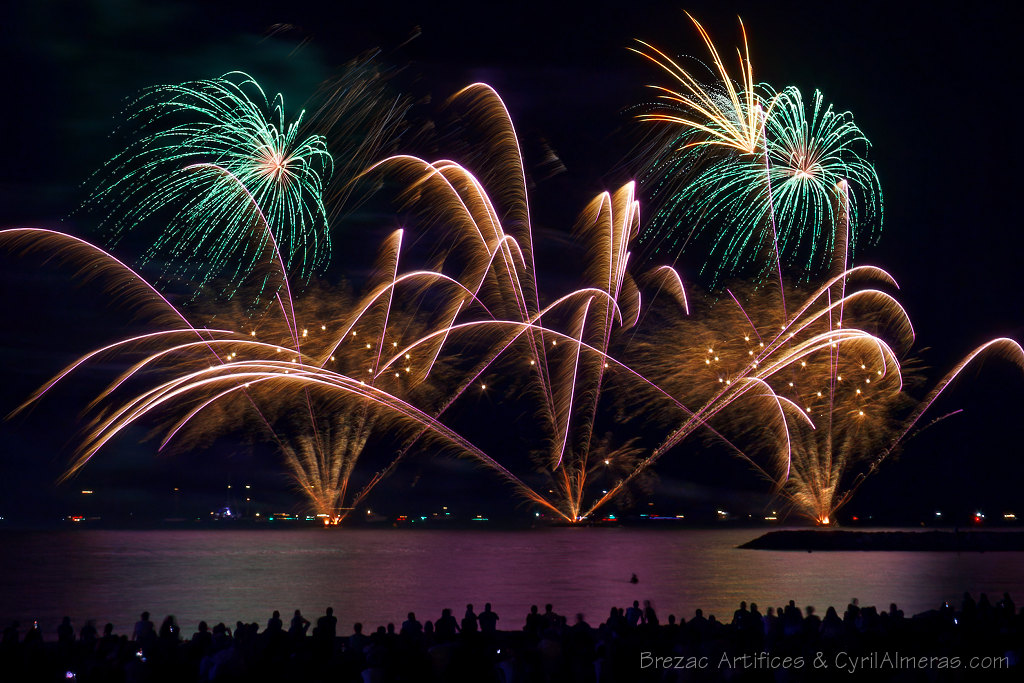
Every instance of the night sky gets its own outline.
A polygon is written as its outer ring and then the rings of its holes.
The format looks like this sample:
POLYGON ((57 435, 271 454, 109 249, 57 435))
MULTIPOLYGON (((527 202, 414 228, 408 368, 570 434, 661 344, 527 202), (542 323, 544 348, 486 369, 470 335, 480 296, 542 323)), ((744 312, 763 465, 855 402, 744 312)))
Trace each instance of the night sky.
MULTIPOLYGON (((337 66, 375 46, 426 111, 465 84, 483 79, 497 89, 511 110, 530 169, 537 169, 544 144, 556 152, 567 172, 536 183, 531 200, 539 241, 555 254, 576 215, 595 194, 625 182, 624 160, 638 133, 629 108, 647 99, 643 86, 655 77, 652 67, 626 49, 638 37, 676 53, 704 55, 698 37, 677 3, 444 3, 306 3, 93 1, 16 3, 0 26, 0 59, 5 77, 2 116, 7 163, 0 165, 0 225, 49 227, 89 238, 94 226, 73 208, 84 198, 79 184, 117 149, 109 134, 124 100, 142 87, 247 71, 294 111, 337 66)), ((778 86, 798 85, 806 94, 819 87, 839 110, 849 109, 869 139, 884 193, 886 223, 879 243, 859 251, 855 262, 885 266, 901 284, 899 296, 916 327, 919 350, 934 379, 973 347, 997 335, 1024 338, 1019 272, 1022 249, 1017 119, 1024 108, 1020 91, 1017 22, 1002 7, 901 3, 692 2, 685 5, 709 30, 721 49, 739 42, 737 13, 747 26, 756 79, 778 86)), ((262 505, 298 509, 269 449, 227 440, 204 452, 159 459, 143 428, 124 436, 69 485, 53 486, 73 447, 82 395, 73 384, 23 418, 0 423, 0 516, 43 519, 84 510, 79 491, 89 487, 107 495, 95 512, 119 514, 157 508, 168 514, 189 514, 224 498, 227 484, 253 483, 262 505), (168 493, 172 479, 188 496, 168 493)), ((1018 482, 1024 481, 1024 380, 1006 363, 992 362, 945 398, 937 413, 963 407, 965 413, 925 433, 862 489, 850 514, 917 515, 931 509, 1010 508, 1024 503, 1018 482)), ((124 312, 105 310, 98 296, 72 288, 66 272, 20 261, 0 254, 4 311, 0 330, 1 412, 6 413, 68 361, 123 333, 124 312)), ((447 502, 496 514, 523 514, 509 492, 466 462, 419 460, 400 470, 370 500, 388 512, 431 508, 447 502)), ((697 443, 661 461, 661 483, 651 498, 660 508, 698 513, 722 505, 757 511, 764 505, 765 487, 734 462, 695 453, 697 443)), ((401 220, 397 214, 356 235, 336 227, 335 243, 354 253, 372 247, 401 220)), ((680 261, 683 276, 696 276, 697 256, 680 261)))

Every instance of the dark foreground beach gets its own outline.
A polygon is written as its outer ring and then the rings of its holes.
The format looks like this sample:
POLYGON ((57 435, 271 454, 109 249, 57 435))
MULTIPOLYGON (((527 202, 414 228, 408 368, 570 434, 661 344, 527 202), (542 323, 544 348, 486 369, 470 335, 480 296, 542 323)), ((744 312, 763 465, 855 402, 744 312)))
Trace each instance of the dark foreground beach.
POLYGON ((454 683, 579 683, 707 681, 812 681, 823 680, 934 681, 1019 680, 1024 649, 1024 607, 1019 612, 1008 593, 997 599, 965 594, 960 605, 940 604, 936 609, 907 617, 894 603, 882 610, 853 601, 842 610, 830 607, 821 614, 812 607, 739 605, 732 615, 705 615, 699 609, 687 618, 657 614, 650 604, 611 608, 606 621, 592 626, 580 615, 567 618, 548 605, 525 615, 497 615, 487 605, 478 612, 470 605, 456 615, 447 609, 436 620, 421 621, 411 612, 403 623, 364 629, 362 624, 341 625, 331 608, 311 619, 301 614, 272 615, 265 624, 200 624, 191 639, 184 639, 173 615, 156 624, 145 612, 130 631, 118 632, 112 625, 76 624, 68 617, 59 625, 9 624, 0 643, 0 681, 162 682, 197 681, 331 681, 359 683, 421 682, 454 683))

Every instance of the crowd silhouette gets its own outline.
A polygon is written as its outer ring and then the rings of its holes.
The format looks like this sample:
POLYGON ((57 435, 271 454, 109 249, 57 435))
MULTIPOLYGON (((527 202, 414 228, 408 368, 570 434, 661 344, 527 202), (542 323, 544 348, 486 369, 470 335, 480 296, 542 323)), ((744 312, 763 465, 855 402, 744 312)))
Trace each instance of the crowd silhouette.
POLYGON ((167 615, 158 629, 145 611, 129 633, 116 634, 114 624, 105 623, 101 635, 92 619, 76 633, 70 617, 63 617, 51 640, 37 622, 25 629, 16 621, 5 628, 0 643, 0 681, 162 682, 253 681, 330 681, 358 683, 609 683, 613 682, 866 680, 923 681, 948 680, 1018 680, 1024 641, 1024 608, 1019 613, 1009 593, 993 603, 984 593, 976 600, 966 592, 958 608, 943 602, 938 608, 907 618, 895 603, 880 611, 853 598, 842 614, 830 605, 821 618, 813 606, 786 605, 762 610, 754 603, 742 602, 727 622, 698 609, 688 621, 670 614, 663 624, 650 601, 634 601, 628 608, 612 607, 605 621, 593 627, 581 612, 570 619, 555 612, 553 605, 531 606, 521 629, 498 630, 499 617, 488 602, 478 615, 469 603, 460 622, 447 607, 436 620, 421 622, 412 611, 400 625, 384 624, 368 635, 357 621, 348 635, 338 634, 338 618, 330 606, 313 624, 296 609, 286 631, 279 611, 274 611, 262 631, 258 623, 199 623, 191 638, 184 638, 175 616, 167 615))

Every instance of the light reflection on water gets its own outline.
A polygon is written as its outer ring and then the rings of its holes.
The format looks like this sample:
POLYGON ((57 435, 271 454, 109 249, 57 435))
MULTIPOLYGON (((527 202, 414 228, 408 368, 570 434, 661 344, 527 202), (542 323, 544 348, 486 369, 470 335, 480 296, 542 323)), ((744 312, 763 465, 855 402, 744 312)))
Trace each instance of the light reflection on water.
POLYGON ((114 622, 116 632, 128 632, 142 610, 149 610, 158 624, 165 614, 175 614, 187 635, 200 620, 265 623, 275 608, 287 619, 297 607, 313 621, 330 604, 342 622, 339 631, 347 634, 352 621, 363 621, 369 629, 390 621, 400 624, 410 610, 422 620, 437 618, 446 606, 460 617, 469 601, 480 611, 488 600, 501 618, 498 628, 521 628, 530 604, 554 603, 555 611, 570 616, 582 611, 593 625, 605 620, 610 607, 650 599, 663 619, 671 612, 689 619, 698 606, 728 621, 740 600, 755 601, 763 609, 795 599, 799 605, 815 605, 821 614, 830 603, 841 609, 853 597, 884 610, 895 600, 908 615, 938 606, 944 598, 959 603, 962 591, 1024 594, 1024 553, 841 552, 815 553, 737 550, 736 546, 763 533, 755 529, 662 530, 585 528, 521 531, 439 530, 249 530, 6 532, 0 535, 0 627, 17 618, 25 626, 37 618, 46 636, 52 635, 63 614, 70 615, 77 629, 89 618, 114 622), (640 577, 637 586, 628 583, 632 572, 640 577))

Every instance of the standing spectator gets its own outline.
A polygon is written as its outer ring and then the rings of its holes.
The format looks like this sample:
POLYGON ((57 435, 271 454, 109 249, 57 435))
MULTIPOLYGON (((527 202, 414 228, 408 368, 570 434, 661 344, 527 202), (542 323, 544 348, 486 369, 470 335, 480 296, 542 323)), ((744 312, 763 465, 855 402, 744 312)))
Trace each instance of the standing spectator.
POLYGON ((422 633, 422 624, 417 620, 414 612, 409 612, 407 616, 407 620, 403 622, 399 633, 403 636, 411 638, 418 638, 422 633))
POLYGON ((461 632, 465 635, 478 633, 478 618, 473 609, 473 604, 467 604, 465 614, 461 626, 461 632))
POLYGON ((304 638, 310 625, 310 621, 304 618, 300 610, 296 609, 290 623, 290 627, 288 632, 291 637, 296 640, 304 638))
POLYGON ((480 630, 484 633, 492 634, 496 632, 496 623, 499 619, 499 617, 496 613, 492 611, 491 605, 488 601, 485 605, 484 611, 478 616, 480 630))
POLYGON ((441 616, 435 624, 435 633, 438 641, 442 643, 453 640, 459 628, 455 618, 452 616, 450 608, 444 608, 441 616))
POLYGON ((283 628, 283 622, 280 617, 280 613, 278 610, 274 610, 272 616, 268 621, 265 633, 269 634, 273 637, 282 632, 283 628))

